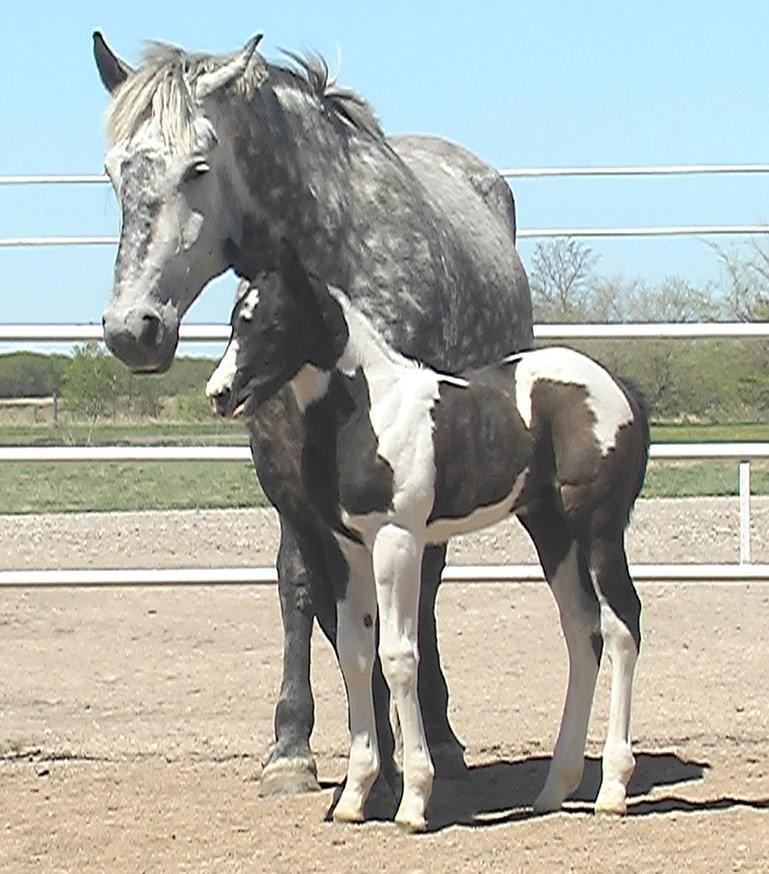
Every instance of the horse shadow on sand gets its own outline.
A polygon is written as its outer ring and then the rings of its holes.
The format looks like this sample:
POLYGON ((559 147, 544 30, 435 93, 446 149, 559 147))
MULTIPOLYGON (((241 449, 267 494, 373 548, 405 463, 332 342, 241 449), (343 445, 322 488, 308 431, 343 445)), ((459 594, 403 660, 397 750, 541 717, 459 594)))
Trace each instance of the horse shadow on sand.
MULTIPOLYGON (((501 760, 468 767, 466 779, 435 781, 427 813, 430 833, 455 825, 462 825, 479 828, 523 821, 539 816, 532 811, 532 805, 546 777, 551 757, 537 756, 516 760, 501 760)), ((711 764, 682 758, 674 753, 641 753, 636 754, 636 768, 628 789, 628 817, 677 812, 683 813, 724 810, 737 806, 746 806, 761 810, 769 810, 769 799, 742 799, 729 796, 696 801, 672 795, 651 799, 643 798, 654 789, 702 780, 711 764)), ((580 786, 563 808, 565 813, 591 813, 601 780, 601 759, 588 756, 580 786)), ((395 814, 396 802, 393 794, 378 781, 366 808, 366 819, 391 820, 395 814)), ((327 814, 329 820, 341 792, 339 785, 327 814)))

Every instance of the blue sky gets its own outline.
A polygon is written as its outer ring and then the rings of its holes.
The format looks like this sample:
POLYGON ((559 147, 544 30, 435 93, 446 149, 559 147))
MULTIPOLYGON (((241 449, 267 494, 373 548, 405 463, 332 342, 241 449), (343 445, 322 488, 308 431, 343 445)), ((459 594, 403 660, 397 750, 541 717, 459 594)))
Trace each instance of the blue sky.
MULTIPOLYGON (((219 2, 202 4, 172 0, 110 4, 70 0, 66 3, 14 4, 3 13, 0 60, 3 118, 0 127, 0 174, 100 172, 103 162, 102 117, 107 101, 91 57, 91 31, 99 27, 122 57, 135 62, 145 39, 164 39, 192 49, 224 51, 236 48, 256 31, 266 34, 259 50, 274 59, 279 47, 319 49, 333 63, 339 45, 342 55, 342 80, 370 99, 388 132, 424 131, 456 140, 499 166, 603 165, 689 163, 761 163, 769 161, 769 2, 597 2, 477 3, 390 0, 386 3, 290 0, 281 3, 219 2)), ((769 219, 769 178, 753 176, 644 179, 514 180, 520 227, 617 225, 766 223, 769 219)), ((0 250, 0 321, 97 321, 109 293, 113 252, 106 249, 0 250)), ((110 188, 106 187, 0 188, 0 237, 27 235, 115 234, 118 216, 110 188)), ((717 258, 701 240, 591 241, 601 273, 640 276, 653 283, 675 272, 695 282, 718 279, 717 258)), ((205 290, 188 321, 222 321, 228 316, 232 279, 205 290)), ((521 243, 525 264, 534 244, 521 243)))

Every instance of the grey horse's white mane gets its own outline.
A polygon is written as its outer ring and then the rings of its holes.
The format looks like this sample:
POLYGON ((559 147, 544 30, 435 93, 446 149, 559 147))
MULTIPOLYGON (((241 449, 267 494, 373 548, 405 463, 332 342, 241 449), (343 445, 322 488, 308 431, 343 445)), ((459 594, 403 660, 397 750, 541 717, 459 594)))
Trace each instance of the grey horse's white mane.
POLYGON ((316 52, 306 52, 303 56, 283 49, 284 54, 294 62, 296 68, 290 68, 288 72, 301 75, 317 97, 328 105, 342 118, 354 127, 376 138, 383 138, 384 136, 378 120, 370 104, 356 91, 338 85, 335 77, 331 77, 328 65, 324 57, 316 52))
MULTIPOLYGON (((166 142, 191 152, 207 146, 215 135, 209 124, 199 115, 194 96, 195 81, 202 75, 211 72, 236 55, 193 54, 171 44, 152 42, 143 51, 140 65, 115 92, 106 114, 105 123, 108 140, 114 142, 130 138, 146 118, 153 115, 159 123, 161 134, 166 142)), ((284 52, 294 63, 290 67, 269 66, 255 51, 242 77, 237 77, 232 86, 247 100, 269 77, 271 72, 284 75, 298 88, 306 89, 339 118, 354 128, 377 138, 383 138, 382 130, 370 105, 354 91, 338 86, 330 76, 327 62, 319 55, 310 52, 303 56, 288 52, 284 52)))

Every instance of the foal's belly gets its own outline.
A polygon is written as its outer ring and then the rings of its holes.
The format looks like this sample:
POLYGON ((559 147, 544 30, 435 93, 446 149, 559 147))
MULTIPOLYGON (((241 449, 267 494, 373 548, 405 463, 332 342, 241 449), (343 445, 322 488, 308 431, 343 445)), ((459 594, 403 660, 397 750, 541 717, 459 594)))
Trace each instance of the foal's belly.
POLYGON ((495 503, 477 507, 468 514, 461 516, 432 516, 427 526, 427 543, 434 544, 447 542, 451 537, 481 529, 490 526, 503 519, 518 508, 518 502, 524 487, 529 468, 525 468, 516 478, 508 494, 495 503))

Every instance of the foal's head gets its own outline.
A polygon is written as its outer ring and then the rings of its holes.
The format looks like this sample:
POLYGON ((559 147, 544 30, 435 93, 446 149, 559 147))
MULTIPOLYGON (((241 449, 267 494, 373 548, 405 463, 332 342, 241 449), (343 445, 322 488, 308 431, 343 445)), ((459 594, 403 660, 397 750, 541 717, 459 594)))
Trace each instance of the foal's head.
POLYGON ((242 283, 232 312, 230 341, 224 354, 206 386, 206 393, 217 413, 224 416, 252 415, 258 407, 299 374, 304 367, 311 366, 322 371, 331 371, 344 350, 348 338, 347 327, 341 308, 322 281, 308 275, 291 245, 284 240, 279 247, 279 270, 266 273, 249 282, 242 283))

